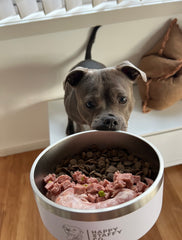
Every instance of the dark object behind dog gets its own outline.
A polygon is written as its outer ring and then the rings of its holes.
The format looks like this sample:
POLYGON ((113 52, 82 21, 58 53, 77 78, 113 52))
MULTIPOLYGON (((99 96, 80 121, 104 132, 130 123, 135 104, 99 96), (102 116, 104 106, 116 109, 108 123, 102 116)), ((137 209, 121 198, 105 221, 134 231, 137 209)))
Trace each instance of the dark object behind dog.
POLYGON ((64 85, 65 92, 64 101, 65 107, 68 117, 68 123, 66 133, 68 135, 81 131, 92 129, 99 130, 108 130, 112 131, 119 130, 126 130, 127 128, 129 118, 134 105, 133 87, 133 83, 139 75, 146 81, 146 74, 143 72, 128 61, 125 61, 115 67, 106 67, 101 63, 96 61, 91 58, 91 50, 95 39, 96 33, 100 26, 97 26, 93 28, 87 47, 85 59, 73 67, 69 74, 67 76, 64 85))
POLYGON ((101 69, 106 67, 105 65, 99 62, 92 59, 91 52, 93 44, 95 41, 96 34, 98 30, 101 26, 95 26, 92 30, 87 46, 85 56, 85 60, 82 61, 75 65, 72 69, 72 70, 77 67, 82 67, 92 69, 101 69))

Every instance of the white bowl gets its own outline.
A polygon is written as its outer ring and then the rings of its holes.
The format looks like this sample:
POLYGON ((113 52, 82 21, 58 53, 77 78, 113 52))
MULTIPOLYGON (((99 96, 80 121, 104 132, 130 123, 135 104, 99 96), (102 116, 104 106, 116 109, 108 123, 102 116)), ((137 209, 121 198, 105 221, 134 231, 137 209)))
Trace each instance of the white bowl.
POLYGON ((33 190, 40 215, 45 226, 54 237, 60 240, 137 240, 150 230, 155 223, 160 213, 162 205, 163 189, 163 178, 164 166, 163 159, 159 151, 149 142, 143 138, 127 132, 118 131, 114 132, 106 131, 88 131, 79 133, 69 136, 46 148, 37 158, 33 164, 31 169, 30 176, 31 185, 33 190), (59 162, 67 157, 80 152, 94 143, 100 148, 111 147, 119 147, 140 156, 151 164, 154 171, 156 171, 156 176, 152 185, 143 193, 134 199, 119 205, 101 209, 89 210, 84 210, 69 208, 59 205, 48 199, 45 195, 45 191, 43 185, 43 179, 48 173, 52 173, 59 162))

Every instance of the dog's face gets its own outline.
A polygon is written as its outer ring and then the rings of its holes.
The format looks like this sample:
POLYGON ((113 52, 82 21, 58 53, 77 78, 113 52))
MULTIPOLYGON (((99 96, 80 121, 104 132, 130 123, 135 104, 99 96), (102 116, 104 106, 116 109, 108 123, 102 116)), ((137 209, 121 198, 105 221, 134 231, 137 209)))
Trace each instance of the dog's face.
MULTIPOLYGON (((77 68, 71 72, 67 77, 66 81, 72 86, 75 95, 77 106, 77 113, 73 110, 79 117, 81 121, 80 123, 89 125, 91 129, 100 130, 109 130, 113 131, 118 130, 126 130, 129 118, 134 105, 133 88, 133 82, 140 73, 137 69, 124 64, 123 64, 113 68, 106 68, 97 70, 93 70, 82 68, 77 68)), ((69 112, 69 109, 66 110, 69 112)))
POLYGON ((82 240, 82 237, 83 233, 80 228, 73 226, 72 226, 65 224, 63 227, 64 230, 67 238, 69 240, 82 240))

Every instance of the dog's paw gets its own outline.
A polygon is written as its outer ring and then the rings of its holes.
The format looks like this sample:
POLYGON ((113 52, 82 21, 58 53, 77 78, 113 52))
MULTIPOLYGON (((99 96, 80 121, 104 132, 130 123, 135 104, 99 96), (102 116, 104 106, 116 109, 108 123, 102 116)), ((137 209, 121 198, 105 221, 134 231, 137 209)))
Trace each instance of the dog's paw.
POLYGON ((68 118, 68 122, 66 130, 66 135, 71 135, 75 133, 73 121, 72 120, 68 118))
POLYGON ((75 133, 74 130, 75 129, 66 128, 66 135, 71 135, 75 133))

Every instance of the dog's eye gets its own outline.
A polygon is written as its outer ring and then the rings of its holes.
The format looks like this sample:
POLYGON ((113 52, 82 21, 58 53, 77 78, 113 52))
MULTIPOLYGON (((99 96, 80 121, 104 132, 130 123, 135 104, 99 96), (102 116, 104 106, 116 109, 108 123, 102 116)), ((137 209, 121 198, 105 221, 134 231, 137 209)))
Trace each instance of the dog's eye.
POLYGON ((92 101, 88 101, 87 103, 86 101, 86 107, 90 109, 94 108, 95 106, 95 105, 92 101))
POLYGON ((123 96, 119 97, 119 103, 121 104, 125 104, 127 101, 127 97, 123 96))

